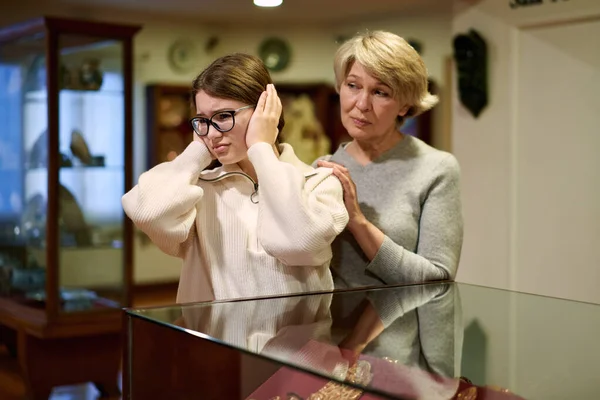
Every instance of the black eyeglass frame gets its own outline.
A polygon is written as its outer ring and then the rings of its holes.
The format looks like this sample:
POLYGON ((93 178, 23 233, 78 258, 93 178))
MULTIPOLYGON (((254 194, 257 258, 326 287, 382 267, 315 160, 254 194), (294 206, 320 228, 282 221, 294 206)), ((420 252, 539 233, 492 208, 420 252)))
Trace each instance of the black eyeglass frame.
POLYGON ((190 119, 189 122, 193 129, 194 133, 200 137, 204 137, 208 135, 208 133, 210 126, 214 127, 218 131, 223 133, 231 131, 235 126, 235 114, 242 110, 250 108, 255 107, 255 105, 247 105, 234 110, 227 110, 219 111, 215 113, 209 118, 202 117, 196 116, 190 119), (233 122, 231 128, 227 129, 221 129, 218 124, 213 122, 212 120, 214 117, 223 113, 227 113, 231 115, 233 122), (194 125, 194 121, 204 122, 207 127, 206 133, 202 135, 196 129, 194 125))

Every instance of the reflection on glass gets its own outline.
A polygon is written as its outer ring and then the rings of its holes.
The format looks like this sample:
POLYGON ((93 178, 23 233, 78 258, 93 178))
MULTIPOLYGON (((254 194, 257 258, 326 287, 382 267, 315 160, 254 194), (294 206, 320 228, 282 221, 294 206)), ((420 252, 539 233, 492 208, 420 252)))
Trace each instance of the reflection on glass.
POLYGON ((294 368, 283 367, 250 395, 247 399, 264 400, 279 397, 286 400, 292 394, 300 399, 335 398, 358 398, 366 391, 399 398, 453 398, 460 386, 460 357, 462 345, 462 322, 461 305, 457 286, 450 284, 431 284, 387 290, 305 296, 189 306, 141 311, 142 315, 195 332, 199 332, 225 344, 296 367, 311 371, 318 376, 308 375, 294 368))
POLYGON ((19 301, 28 301, 27 294, 44 288, 46 279, 44 250, 46 243, 46 219, 47 189, 46 185, 37 186, 37 180, 47 181, 48 176, 47 109, 44 102, 39 102, 38 98, 46 96, 46 69, 44 51, 44 35, 36 35, 5 44, 0 49, 0 174, 2 181, 0 188, 0 296, 7 296, 19 301), (38 170, 35 177, 32 170, 35 166, 38 170))
MULTIPOLYGON (((176 329, 198 337, 198 341, 218 342, 227 348, 235 348, 258 365, 261 359, 276 361, 279 366, 262 375, 245 398, 254 400, 287 399, 292 394, 304 400, 320 398, 359 398, 363 400, 378 398, 408 399, 561 399, 572 398, 591 399, 597 397, 597 361, 600 357, 597 339, 600 332, 600 305, 583 303, 456 283, 432 283, 432 284, 219 303, 207 303, 129 311, 130 317, 141 317, 150 324, 158 324, 168 331, 176 329), (324 392, 337 393, 334 397, 327 397, 324 392)), ((195 371, 192 358, 186 358, 184 368, 195 371)), ((134 331, 131 343, 134 355, 139 331, 134 331)), ((144 363, 152 362, 153 357, 142 357, 144 363)), ((246 372, 242 362, 241 377, 246 372)))

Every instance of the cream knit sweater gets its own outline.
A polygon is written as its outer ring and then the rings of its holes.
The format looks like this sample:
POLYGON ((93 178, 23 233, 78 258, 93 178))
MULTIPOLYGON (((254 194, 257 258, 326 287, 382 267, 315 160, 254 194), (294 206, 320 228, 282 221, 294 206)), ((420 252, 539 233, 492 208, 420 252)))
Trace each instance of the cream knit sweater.
POLYGON ((175 160, 157 165, 140 176, 138 184, 121 198, 124 210, 138 228, 144 232, 163 252, 183 259, 177 303, 334 289, 329 266, 332 256, 331 243, 348 222, 348 215, 343 202, 343 193, 341 185, 330 169, 310 167, 299 160, 289 145, 281 144, 279 160, 268 143, 257 143, 248 150, 248 156, 255 169, 258 179, 258 185, 236 165, 228 165, 203 172, 211 161, 211 156, 204 143, 192 142, 175 160))

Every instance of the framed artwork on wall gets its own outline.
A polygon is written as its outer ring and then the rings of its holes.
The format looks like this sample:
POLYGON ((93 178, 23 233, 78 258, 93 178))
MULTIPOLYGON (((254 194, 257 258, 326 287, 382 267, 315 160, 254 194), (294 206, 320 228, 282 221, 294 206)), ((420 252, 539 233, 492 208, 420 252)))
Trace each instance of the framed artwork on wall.
POLYGON ((329 154, 336 150, 339 144, 350 139, 341 123, 339 104, 339 96, 332 85, 325 83, 314 83, 310 84, 276 84, 277 91, 282 101, 286 124, 283 131, 283 141, 291 144, 299 158, 309 165, 317 158, 323 155, 329 154))
POLYGON ((185 149, 192 139, 192 129, 189 123, 192 113, 190 98, 190 88, 185 85, 170 85, 155 84, 146 86, 146 119, 147 141, 147 169, 151 168, 159 163, 172 160, 185 149))

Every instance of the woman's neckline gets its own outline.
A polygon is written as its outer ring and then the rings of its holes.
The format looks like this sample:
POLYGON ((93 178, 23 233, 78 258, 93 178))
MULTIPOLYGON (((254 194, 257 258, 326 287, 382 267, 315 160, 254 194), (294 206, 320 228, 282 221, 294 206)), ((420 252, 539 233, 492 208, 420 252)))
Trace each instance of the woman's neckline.
POLYGON ((351 145, 356 147, 356 143, 353 145, 354 140, 343 144, 341 146, 347 157, 351 159, 355 164, 361 167, 366 167, 372 164, 381 162, 391 157, 399 152, 407 146, 411 141, 412 137, 406 134, 402 134, 401 139, 392 146, 378 155, 373 158, 367 158, 361 159, 357 157, 350 151, 348 151, 348 147, 351 145))

